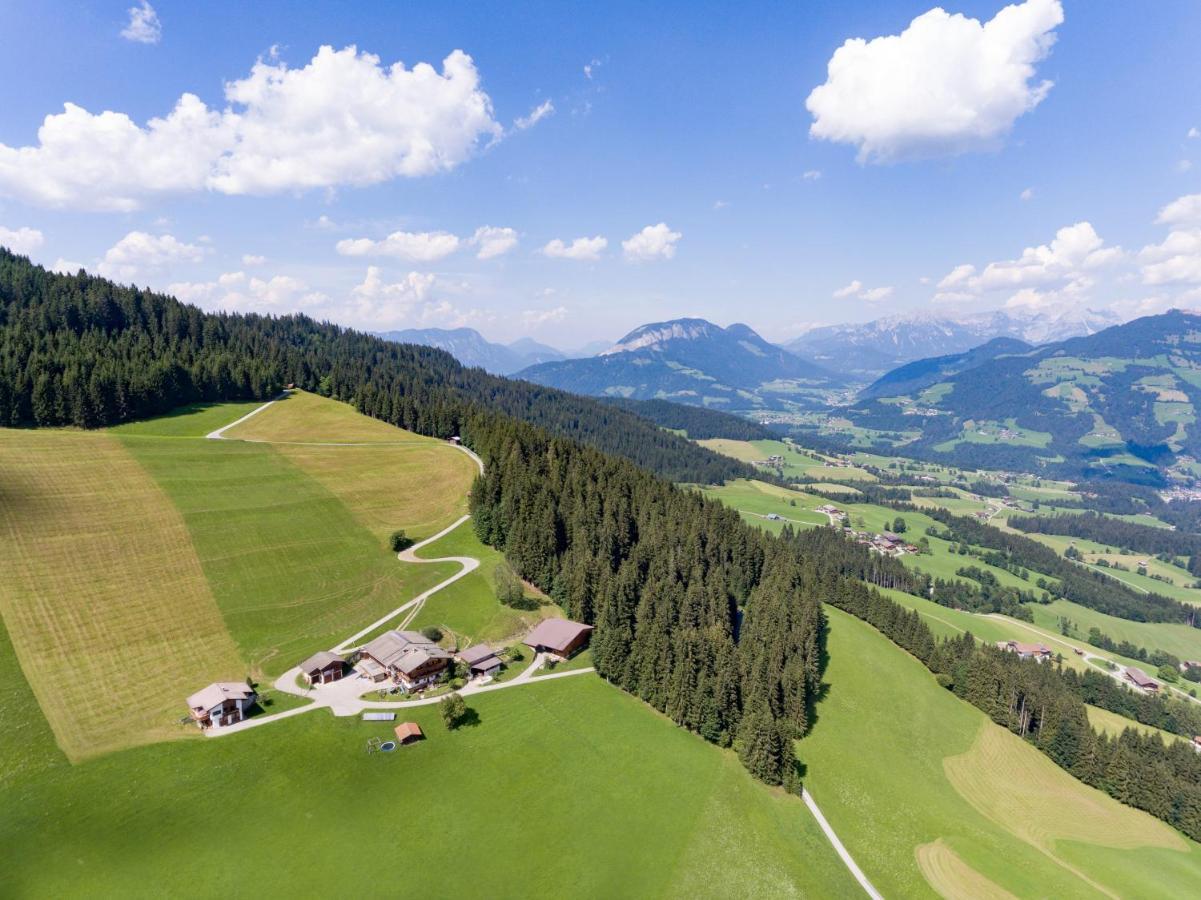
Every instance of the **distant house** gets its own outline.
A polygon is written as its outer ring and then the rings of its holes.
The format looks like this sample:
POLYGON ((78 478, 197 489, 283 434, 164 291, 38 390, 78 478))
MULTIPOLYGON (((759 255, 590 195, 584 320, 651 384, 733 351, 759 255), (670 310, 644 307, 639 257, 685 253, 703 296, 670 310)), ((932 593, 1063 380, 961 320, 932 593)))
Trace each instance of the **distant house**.
POLYGON ((201 729, 225 727, 244 720, 248 711, 256 699, 256 693, 245 683, 214 683, 187 698, 187 703, 191 717, 201 729))
POLYGON ((449 438, 450 443, 457 445, 461 445, 461 436, 455 435, 449 438))
POLYGON ((997 646, 1001 649, 1010 652, 1016 653, 1020 658, 1025 659, 1033 658, 1039 661, 1050 659, 1053 654, 1051 650, 1041 643, 1025 643, 1013 640, 998 642, 997 646))
POLYGON ((1201 752, 1201 735, 1193 737, 1191 744, 1196 751, 1201 752))
POLYGON ((1182 661, 1180 664, 1180 668, 1182 672, 1187 672, 1191 670, 1197 670, 1201 671, 1201 662, 1197 661, 1182 661))
POLYGON ((389 630, 361 648, 356 669, 363 676, 375 681, 393 680, 407 691, 419 690, 432 684, 448 666, 451 655, 419 632, 389 630))
POLYGON ((328 651, 320 651, 302 662, 299 666, 300 672, 308 684, 322 684, 339 680, 344 676, 346 669, 345 661, 339 656, 328 651))
POLYGON ((1140 669, 1136 667, 1126 667, 1124 671, 1124 677, 1138 688, 1149 693, 1157 693, 1161 687, 1157 682, 1140 669))
POLYGON ((477 644, 459 653, 457 658, 467 666, 472 676, 488 677, 497 674, 502 666, 502 662, 495 654, 491 647, 485 644, 477 644))
POLYGON ((594 626, 557 618, 550 618, 542 621, 524 638, 524 643, 536 652, 547 653, 565 659, 581 649, 588 641, 594 626))
POLYGON ((779 514, 775 513, 771 513, 766 516, 767 520, 776 521, 782 520, 782 518, 779 514))
POLYGON ((394 730, 398 743, 404 745, 424 738, 422 730, 418 724, 414 722, 405 722, 396 726, 394 730))

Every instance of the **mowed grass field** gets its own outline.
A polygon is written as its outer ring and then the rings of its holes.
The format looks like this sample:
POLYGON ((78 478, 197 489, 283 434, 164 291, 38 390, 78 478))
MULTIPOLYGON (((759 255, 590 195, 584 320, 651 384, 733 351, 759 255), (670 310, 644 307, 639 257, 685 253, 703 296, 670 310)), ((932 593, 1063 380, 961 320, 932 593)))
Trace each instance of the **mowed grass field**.
POLYGON ((227 628, 184 519, 160 485, 114 435, 94 432, 0 430, 0 611, 21 664, 63 751, 74 761, 129 745, 182 736, 176 721, 183 712, 183 698, 212 680, 242 680, 248 671, 227 628))
POLYGON ((365 740, 390 734, 388 725, 311 713, 226 738, 141 746, 73 767, 59 754, 0 632, 0 843, 5 852, 0 895, 21 897, 314 896, 325 893, 367 896, 452 896, 482 884, 496 897, 851 897, 862 896, 800 800, 754 782, 731 753, 710 746, 594 676, 554 679, 470 699, 479 724, 448 734, 432 706, 413 711, 428 740, 390 754, 365 754, 365 740))
POLYGON ((260 406, 252 403, 197 405, 164 417, 99 432, 0 430, 0 611, 23 669, 62 750, 74 761, 151 741, 197 736, 178 724, 185 697, 214 680, 266 679, 331 644, 451 574, 454 565, 403 566, 386 546, 387 532, 401 527, 417 538, 433 534, 462 514, 475 465, 462 451, 361 416, 343 403, 307 396, 277 404, 260 414, 273 435, 327 438, 341 427, 360 442, 374 435, 374 445, 314 447, 206 440, 204 435, 260 406))
POLYGON ((130 453, 155 479, 182 514, 224 620, 251 672, 269 680, 314 651, 325 648, 453 573, 454 564, 417 566, 399 564, 387 547, 387 534, 400 527, 417 539, 433 534, 462 514, 475 466, 465 454, 442 442, 423 438, 361 415, 345 404, 303 393, 276 403, 236 428, 256 442, 205 440, 204 433, 239 417, 232 414, 216 426, 212 410, 198 416, 188 430, 180 427, 186 415, 115 428, 130 453), (330 440, 343 426, 348 444, 340 447, 330 440))
POLYGON ((886 897, 945 896, 949 897, 1014 896, 1027 897, 1187 896, 1201 880, 1201 848, 1154 818, 1119 804, 1058 769, 1050 760, 940 687, 924 667, 869 626, 836 610, 830 610, 828 690, 812 734, 797 744, 799 756, 808 767, 807 786, 856 860, 886 897))

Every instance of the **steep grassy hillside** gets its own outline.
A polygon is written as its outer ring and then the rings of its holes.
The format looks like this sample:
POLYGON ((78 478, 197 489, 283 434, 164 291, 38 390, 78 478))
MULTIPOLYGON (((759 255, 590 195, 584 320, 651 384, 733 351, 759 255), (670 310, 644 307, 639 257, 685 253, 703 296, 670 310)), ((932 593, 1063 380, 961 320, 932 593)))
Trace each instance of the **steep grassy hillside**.
POLYGON ((808 787, 856 859, 885 896, 1000 896, 999 890, 1021 897, 1171 896, 1189 892, 1201 877, 1201 848, 1152 817, 1124 806, 1073 779, 1031 746, 985 719, 981 713, 940 688, 927 670, 868 625, 830 609, 829 689, 813 733, 799 744, 799 754, 808 765, 808 787))
POLYGON ((231 737, 137 748, 73 767, 56 753, 34 699, 22 687, 10 655, 0 652, 3 727, 0 731, 0 844, 6 849, 0 893, 20 897, 211 895, 259 896, 337 894, 438 896, 457 891, 454 885, 487 884, 492 895, 536 897, 693 896, 697 895, 855 897, 855 886, 801 802, 755 783, 734 757, 677 728, 636 700, 590 676, 551 680, 472 699, 479 723, 451 735, 431 707, 414 712, 428 740, 392 754, 364 754, 367 737, 388 735, 388 725, 311 713, 231 737), (233 853, 241 855, 237 865, 212 865, 233 853))
POLYGON ((260 443, 204 439, 213 414, 194 420, 195 429, 184 428, 180 417, 165 418, 162 434, 155 420, 114 428, 131 456, 150 474, 182 515, 207 580, 229 630, 251 670, 271 678, 307 655, 326 647, 451 574, 454 566, 404 566, 387 550, 386 537, 391 530, 404 527, 414 538, 429 536, 461 515, 475 467, 465 455, 443 442, 420 437, 360 415, 337 401, 307 395, 278 403, 239 426, 260 443), (348 447, 330 444, 342 430, 354 439, 348 447), (396 443, 379 442, 383 435, 396 443))

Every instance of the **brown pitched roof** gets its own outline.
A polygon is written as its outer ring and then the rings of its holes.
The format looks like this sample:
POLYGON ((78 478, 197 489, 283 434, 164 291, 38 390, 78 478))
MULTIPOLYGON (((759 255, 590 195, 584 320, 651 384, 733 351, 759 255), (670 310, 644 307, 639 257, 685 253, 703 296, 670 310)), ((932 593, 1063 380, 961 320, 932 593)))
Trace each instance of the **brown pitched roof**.
POLYGON ((394 730, 398 739, 402 741, 412 738, 419 738, 423 737, 423 733, 419 725, 414 722, 405 722, 396 726, 394 730))
POLYGON ((1158 687, 1158 683, 1137 667, 1126 667, 1125 672, 1126 676, 1137 685, 1141 687, 1158 687))
POLYGON ((470 667, 490 657, 495 655, 491 647, 481 643, 462 651, 459 655, 459 659, 470 667))
POLYGON ((557 618, 548 618, 539 623, 527 636, 524 643, 532 647, 544 646, 554 650, 561 650, 565 649, 582 634, 593 630, 593 626, 557 618))
POLYGON ((298 667, 304 673, 311 673, 323 670, 334 663, 343 663, 343 658, 329 651, 320 651, 302 662, 298 667))
POLYGON ((199 691, 187 698, 188 708, 209 710, 218 706, 227 699, 244 700, 254 697, 255 693, 246 683, 214 683, 199 691))

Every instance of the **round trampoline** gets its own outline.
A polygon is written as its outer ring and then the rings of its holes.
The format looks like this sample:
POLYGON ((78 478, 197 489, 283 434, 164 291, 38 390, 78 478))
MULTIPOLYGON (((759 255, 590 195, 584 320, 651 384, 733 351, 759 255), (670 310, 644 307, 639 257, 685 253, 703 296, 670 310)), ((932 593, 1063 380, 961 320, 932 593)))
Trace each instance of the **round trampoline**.
POLYGON ((382 752, 390 752, 395 750, 397 746, 396 741, 386 741, 380 744, 379 749, 382 752))

